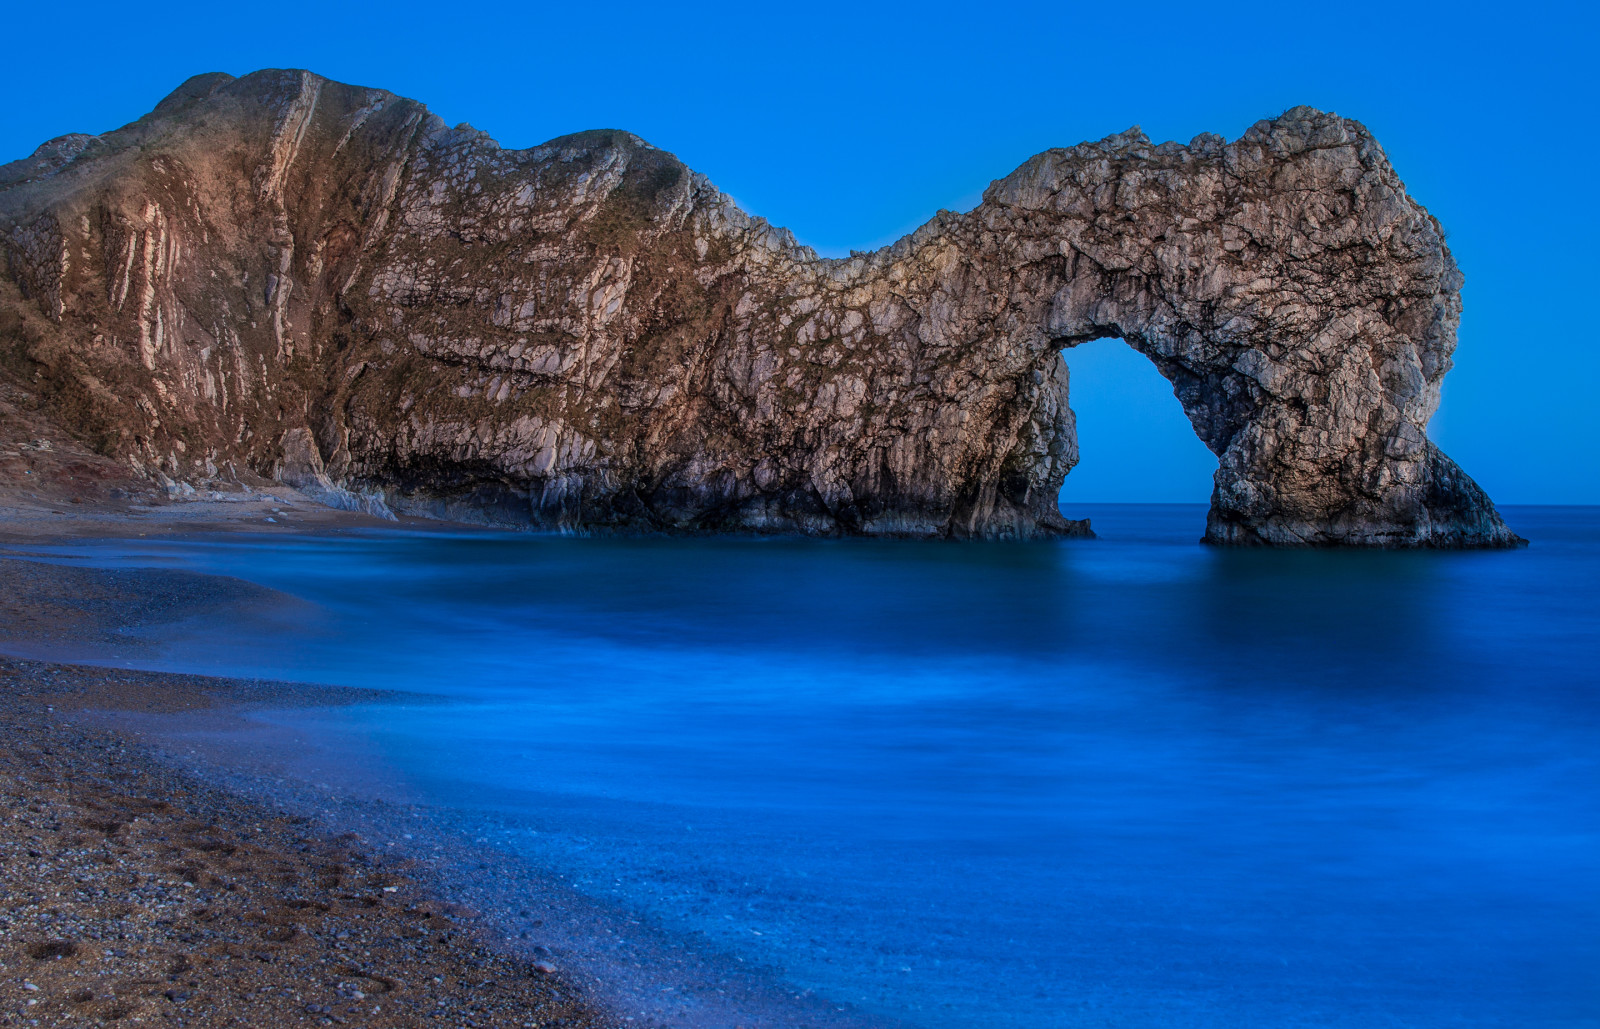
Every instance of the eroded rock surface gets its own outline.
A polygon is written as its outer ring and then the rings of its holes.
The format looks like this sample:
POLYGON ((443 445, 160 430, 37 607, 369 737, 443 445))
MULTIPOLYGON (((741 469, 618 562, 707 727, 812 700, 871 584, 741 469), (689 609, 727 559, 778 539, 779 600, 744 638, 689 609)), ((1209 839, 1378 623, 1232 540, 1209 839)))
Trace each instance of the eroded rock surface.
POLYGON ((1219 464, 1206 538, 1226 544, 1506 545, 1517 542, 1480 488, 1425 438, 1455 341, 1461 280, 1436 221, 1408 196, 1380 147, 1359 123, 1302 107, 1258 124, 1232 144, 1212 135, 1156 146, 1137 131, 1037 156, 991 187, 972 213, 943 213, 890 248, 841 260, 820 260, 786 231, 749 216, 679 160, 625 132, 601 129, 510 152, 466 125, 451 129, 416 102, 294 70, 192 78, 141 121, 103 136, 64 136, 0 170, 0 214, 12 283, 0 300, 7 371, 103 451, 158 479, 196 479, 253 470, 355 505, 584 529, 763 530, 949 537, 1025 537, 1087 530, 1058 513, 1057 491, 1078 455, 1062 349, 1097 337, 1119 336, 1155 362, 1219 464))

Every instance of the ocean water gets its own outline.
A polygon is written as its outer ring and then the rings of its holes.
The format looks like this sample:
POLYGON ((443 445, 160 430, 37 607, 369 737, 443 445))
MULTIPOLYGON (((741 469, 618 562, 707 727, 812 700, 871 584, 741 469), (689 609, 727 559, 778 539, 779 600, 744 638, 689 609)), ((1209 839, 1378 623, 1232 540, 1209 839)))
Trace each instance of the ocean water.
POLYGON ((1600 1027, 1600 508, 1507 508, 1508 521, 1534 545, 1519 552, 1409 553, 1232 551, 1202 547, 1203 506, 1090 506, 1100 539, 1030 544, 952 544, 747 538, 678 540, 430 533, 87 543, 53 550, 56 558, 104 565, 177 567, 240 577, 291 594, 295 603, 161 628, 149 666, 411 691, 422 699, 260 715, 305 737, 368 754, 426 805, 490 824, 538 826, 495 844, 556 871, 606 904, 873 1021, 928 1027, 1600 1027))

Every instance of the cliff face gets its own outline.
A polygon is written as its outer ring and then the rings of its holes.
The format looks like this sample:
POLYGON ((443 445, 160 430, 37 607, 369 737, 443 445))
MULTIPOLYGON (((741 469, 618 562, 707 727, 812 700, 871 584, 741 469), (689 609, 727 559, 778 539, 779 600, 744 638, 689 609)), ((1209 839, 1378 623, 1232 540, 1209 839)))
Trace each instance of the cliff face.
POLYGON ((336 502, 577 528, 778 530, 961 537, 1023 537, 1083 530, 1058 514, 1055 495, 1078 456, 1061 349, 1105 335, 1122 338, 1156 363, 1219 464, 1206 538, 1225 544, 1507 545, 1516 542, 1483 492, 1424 436, 1455 341, 1461 279, 1434 219, 1408 197, 1377 143, 1358 123, 1299 107, 1229 143, 1216 136, 1154 146, 1137 131, 1037 156, 991 187, 971 214, 942 213, 893 247, 843 260, 820 260, 787 232, 742 213, 704 177, 628 133, 602 129, 511 152, 469 127, 448 128, 416 102, 292 70, 193 78, 139 122, 101 137, 64 136, 0 170, 0 220, 12 283, 0 297, 0 344, 8 372, 99 448, 151 476, 194 480, 252 470, 320 491, 336 502))

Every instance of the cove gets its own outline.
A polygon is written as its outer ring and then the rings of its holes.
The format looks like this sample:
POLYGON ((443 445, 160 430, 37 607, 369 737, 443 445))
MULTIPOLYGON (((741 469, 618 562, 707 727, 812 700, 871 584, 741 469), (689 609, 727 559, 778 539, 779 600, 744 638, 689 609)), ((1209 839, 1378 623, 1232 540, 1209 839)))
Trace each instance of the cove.
POLYGON ((413 701, 260 716, 329 750, 364 754, 457 824, 532 827, 494 843, 665 930, 735 957, 875 1021, 923 1026, 1588 1026, 1600 1008, 1600 746, 1595 664, 1600 611, 1600 509, 1507 509, 1532 546, 1523 552, 1248 551, 1196 546, 1204 507, 1092 507, 1099 540, 949 546, 866 540, 589 538, 389 532, 345 537, 92 542, 42 550, 42 557, 112 567, 174 567, 246 579, 287 593, 294 602, 165 627, 152 638, 159 668, 408 690, 413 701))

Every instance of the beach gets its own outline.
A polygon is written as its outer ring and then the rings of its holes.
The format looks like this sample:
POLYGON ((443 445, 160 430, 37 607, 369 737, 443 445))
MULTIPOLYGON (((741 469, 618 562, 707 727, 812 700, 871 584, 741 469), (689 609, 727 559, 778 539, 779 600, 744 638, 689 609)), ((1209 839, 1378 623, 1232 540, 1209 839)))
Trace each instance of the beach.
POLYGON ((1596 512, 1517 510, 1536 546, 1498 554, 1261 553, 1195 547, 1202 508, 1093 508, 1102 541, 949 547, 853 540, 585 538, 377 519, 318 507, 284 488, 255 482, 206 497, 16 502, 0 547, 0 653, 6 653, 14 811, 0 1011, 15 1024, 80 1025, 134 997, 159 1025, 281 1024, 290 1017, 358 1025, 622 1024, 682 1028, 1162 1026, 1581 1025, 1590 997, 1593 824, 1592 604, 1596 512), (126 906, 90 925, 97 888, 126 906), (387 1004, 359 971, 406 984, 387 1004), (140 886, 93 884, 132 869, 140 886), (286 1006, 241 1014, 221 1002, 286 1006))
MULTIPOLYGON (((0 658, 0 1025, 51 1026, 104 1022, 220 1026, 597 1026, 605 1021, 548 962, 487 946, 478 914, 447 901, 408 873, 409 862, 359 839, 204 782, 173 763, 136 723, 265 705, 340 704, 362 699, 364 692, 0 658)), ((244 532, 331 532, 389 524, 371 516, 329 509, 275 483, 184 497, 132 480, 68 438, 27 438, 26 412, 11 408, 5 426, 23 444, 7 454, 8 487, 0 497, 0 545, 54 543, 89 537, 244 532)), ((162 571, 106 572, 23 561, 0 554, 0 645, 65 652, 110 644, 137 653, 125 630, 260 599, 261 590, 244 583, 162 571)))
POLYGON ((381 690, 140 670, 135 665, 162 662, 151 638, 176 625, 221 626, 284 610, 305 611, 304 601, 242 579, 163 568, 113 569, 75 565, 80 546, 98 541, 236 541, 446 531, 471 537, 494 529, 331 509, 281 483, 229 484, 190 497, 128 479, 59 436, 54 446, 22 452, 38 475, 0 493, 0 655, 0 719, 6 738, 0 785, 7 806, 0 927, 0 1025, 79 1025, 85 1020, 154 1019, 164 1025, 549 1026, 656 1024, 808 1026, 857 1023, 772 983, 761 971, 660 932, 549 870, 486 845, 481 824, 406 799, 390 768, 327 755, 255 719, 256 714, 398 700, 381 690))
POLYGON ((2 1025, 66 1025, 93 1019, 180 1025, 589 1026, 601 1023, 559 978, 531 964, 496 953, 477 939, 474 914, 441 901, 408 877, 406 860, 387 858, 351 835, 321 836, 305 819, 251 803, 206 785, 156 759, 137 735, 81 722, 83 711, 168 714, 263 699, 262 685, 4 659, 0 664, 0 798, 7 811, 0 833, 2 1025))

